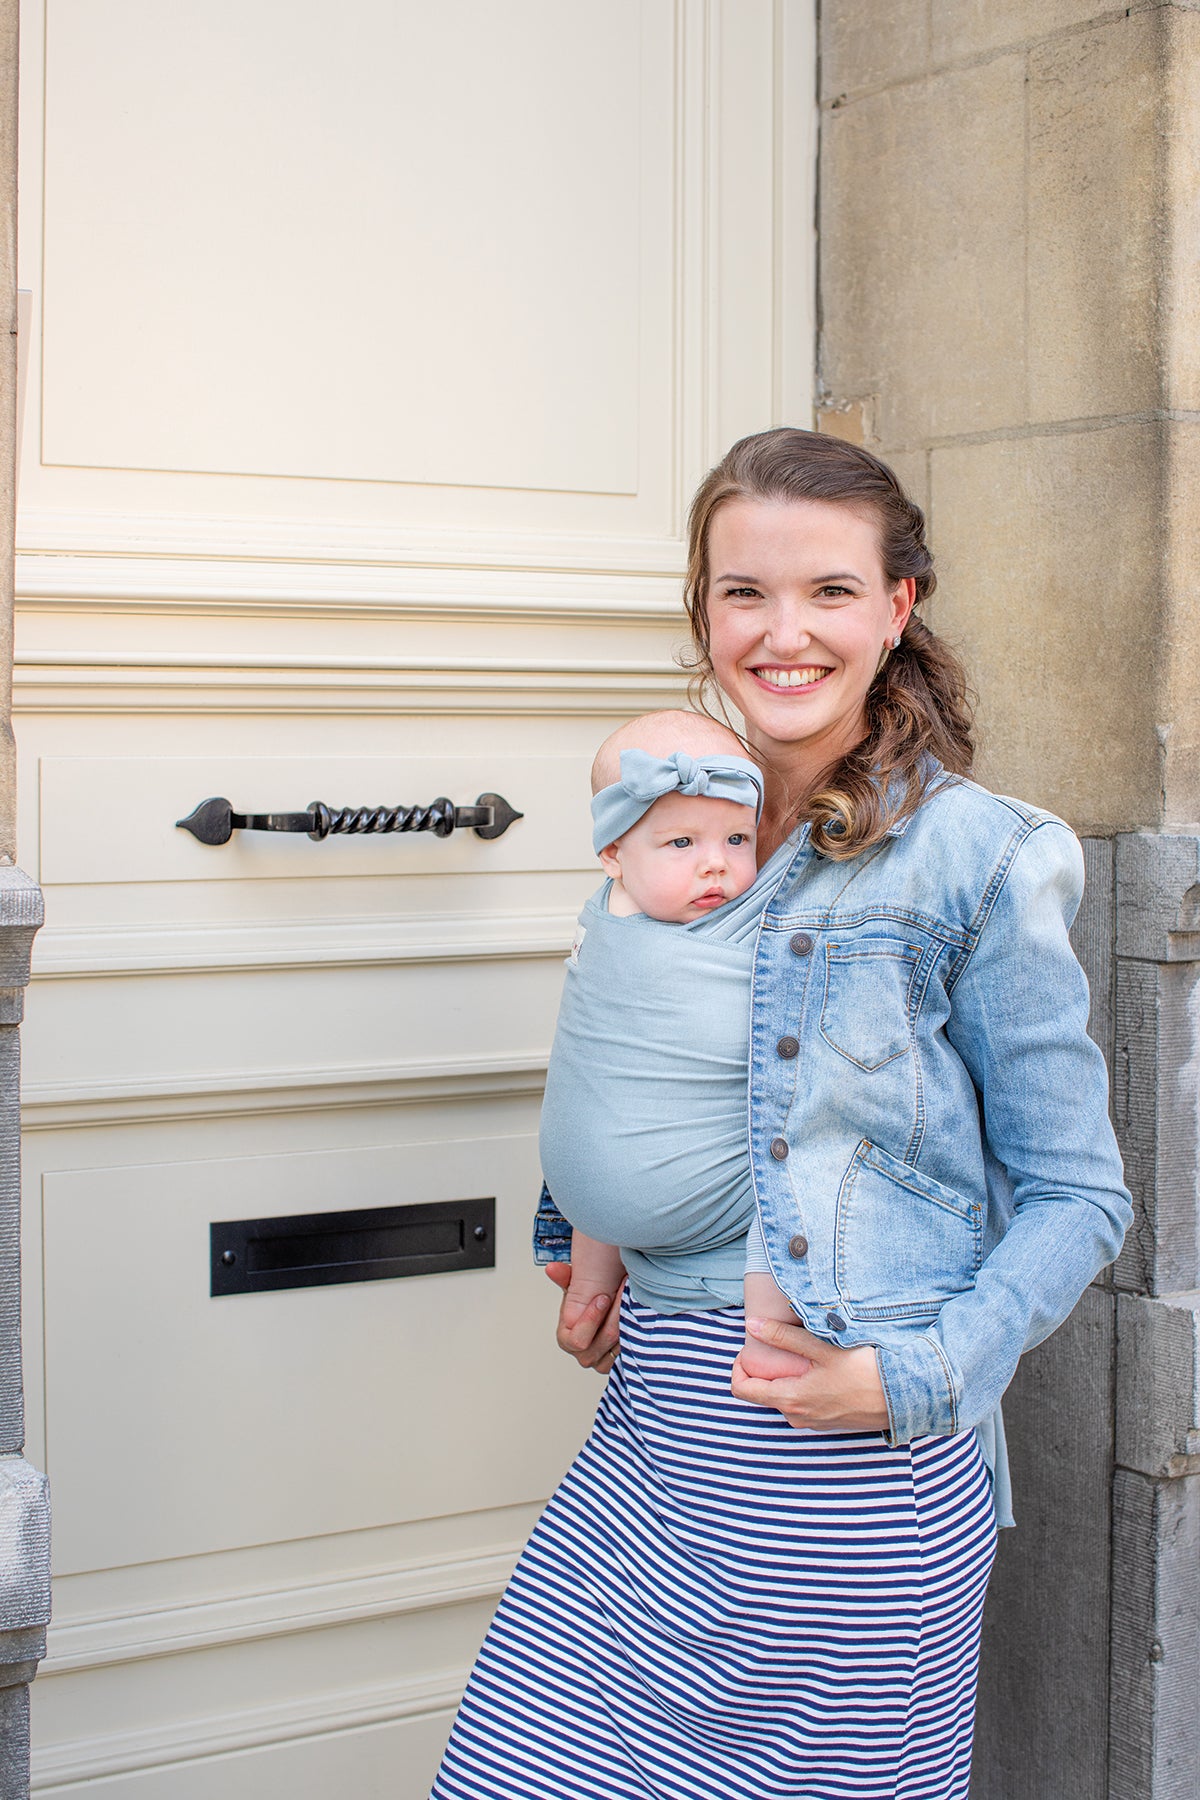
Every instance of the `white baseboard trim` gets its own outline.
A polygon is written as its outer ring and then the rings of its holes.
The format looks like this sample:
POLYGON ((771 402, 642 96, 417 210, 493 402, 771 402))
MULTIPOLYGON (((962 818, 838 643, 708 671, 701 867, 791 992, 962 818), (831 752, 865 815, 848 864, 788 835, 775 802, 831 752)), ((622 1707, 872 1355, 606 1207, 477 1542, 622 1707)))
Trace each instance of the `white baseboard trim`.
POLYGON ((522 1546, 513 1545, 481 1554, 374 1570, 361 1575, 257 1593, 226 1595, 179 1606, 133 1613, 87 1617, 49 1626, 47 1655, 39 1679, 171 1655, 220 1648, 275 1637, 481 1601, 498 1600, 522 1546))
POLYGON ((193 1718, 156 1727, 102 1734, 42 1749, 35 1748, 32 1756, 31 1793, 75 1787, 98 1779, 215 1758, 320 1736, 335 1735, 444 1712, 456 1706, 470 1670, 464 1668, 438 1672, 422 1679, 382 1684, 204 1718, 193 1718))

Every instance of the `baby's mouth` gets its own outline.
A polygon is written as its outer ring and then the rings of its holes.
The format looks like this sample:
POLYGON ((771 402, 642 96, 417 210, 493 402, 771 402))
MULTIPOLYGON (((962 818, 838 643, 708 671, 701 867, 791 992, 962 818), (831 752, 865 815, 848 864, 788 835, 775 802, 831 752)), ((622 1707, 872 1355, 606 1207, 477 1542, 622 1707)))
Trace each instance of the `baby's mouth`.
POLYGON ((790 668, 774 667, 754 667, 751 672, 769 686, 779 689, 798 689, 812 686, 832 673, 832 667, 810 665, 790 668))
POLYGON ((693 904, 700 906, 709 906, 724 903, 725 897, 723 890, 719 888, 710 888, 696 897, 693 904))

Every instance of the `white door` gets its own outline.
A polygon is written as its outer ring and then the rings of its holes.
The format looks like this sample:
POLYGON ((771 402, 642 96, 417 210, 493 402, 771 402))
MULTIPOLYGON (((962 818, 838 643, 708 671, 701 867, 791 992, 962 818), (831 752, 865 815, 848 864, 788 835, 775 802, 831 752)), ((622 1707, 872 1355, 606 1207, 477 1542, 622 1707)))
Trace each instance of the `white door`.
POLYGON ((26 1329, 30 1451, 54 1484, 56 1596, 50 1658, 34 1689, 35 1789, 136 1799, 424 1795, 466 1670, 523 1535, 585 1429, 597 1386, 552 1350, 553 1292, 529 1261, 539 1092, 572 917, 592 882, 585 777, 594 746, 617 720, 679 695, 681 533, 689 490, 733 435, 810 412, 812 49, 808 0, 355 0, 29 0, 22 17, 22 285, 33 291, 20 491, 17 675, 21 859, 47 891, 26 1028, 26 1329), (210 1225, 468 1200, 494 1202, 493 1266, 212 1297, 210 1225), (502 837, 236 835, 221 848, 198 843, 174 823, 210 795, 245 811, 475 798, 498 790, 525 816, 502 837))

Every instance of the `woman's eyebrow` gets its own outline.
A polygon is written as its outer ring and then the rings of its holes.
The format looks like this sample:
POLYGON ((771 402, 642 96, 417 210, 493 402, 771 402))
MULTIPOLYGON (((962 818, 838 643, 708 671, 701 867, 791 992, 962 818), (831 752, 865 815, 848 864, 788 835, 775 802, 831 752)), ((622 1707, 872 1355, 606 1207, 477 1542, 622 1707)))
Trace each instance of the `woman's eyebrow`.
MULTIPOLYGON (((812 584, 818 586, 841 581, 852 581, 863 586, 867 585, 865 578, 853 571, 843 571, 825 574, 814 578, 812 584)), ((733 583, 758 586, 763 585, 761 578, 753 576, 726 572, 714 578, 715 584, 733 583)))

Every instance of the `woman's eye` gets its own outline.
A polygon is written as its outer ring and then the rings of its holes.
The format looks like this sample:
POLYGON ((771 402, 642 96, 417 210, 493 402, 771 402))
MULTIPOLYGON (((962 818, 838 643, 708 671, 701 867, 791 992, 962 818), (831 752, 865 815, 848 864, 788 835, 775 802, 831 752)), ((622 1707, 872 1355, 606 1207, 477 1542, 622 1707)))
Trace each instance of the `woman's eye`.
POLYGON ((851 596, 852 590, 840 585, 832 584, 823 587, 818 590, 818 597, 836 599, 851 596))
POLYGON ((744 587, 731 588, 724 590, 724 598, 729 599, 737 598, 748 599, 756 599, 760 597, 757 589, 748 586, 744 587))

